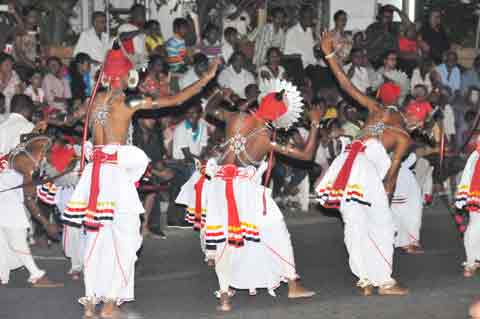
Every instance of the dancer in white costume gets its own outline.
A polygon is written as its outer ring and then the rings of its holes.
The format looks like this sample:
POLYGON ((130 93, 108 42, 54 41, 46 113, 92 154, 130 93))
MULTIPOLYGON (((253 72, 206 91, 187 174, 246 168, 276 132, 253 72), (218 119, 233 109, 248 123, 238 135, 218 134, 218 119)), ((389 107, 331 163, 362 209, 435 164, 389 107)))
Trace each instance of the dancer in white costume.
MULTIPOLYGON (((393 265, 393 251, 395 226, 389 202, 394 192, 400 164, 410 145, 410 136, 404 129, 410 121, 395 107, 385 107, 369 97, 364 95, 354 87, 335 58, 333 34, 325 33, 321 41, 321 46, 332 71, 342 88, 362 106, 369 110, 369 114, 360 138, 352 143, 349 148, 335 159, 317 188, 320 203, 325 207, 339 209, 345 223, 345 243, 348 251, 351 270, 359 279, 357 285, 365 296, 372 295, 376 286, 380 295, 406 295, 408 290, 399 286, 391 276, 393 265), (388 156, 387 151, 392 151, 392 161, 388 156)), ((379 92, 380 98, 385 105, 396 103, 401 90, 395 85, 388 83, 383 85, 379 92)))
POLYGON ((19 145, 7 155, 8 163, 0 172, 0 201, 2 205, 2 217, 0 221, 0 280, 3 285, 9 282, 10 271, 25 266, 30 273, 29 280, 33 287, 63 287, 63 284, 54 283, 48 279, 44 270, 39 269, 34 260, 27 242, 27 229, 29 225, 25 209, 26 207, 34 219, 44 226, 50 236, 55 237, 58 233, 58 225, 50 224, 47 218, 43 216, 41 211, 36 202, 36 193, 33 181, 33 173, 38 170, 39 164, 44 158, 51 141, 45 136, 37 136, 19 145))
MULTIPOLYGON (((469 214, 467 230, 460 228, 460 231, 464 231, 464 243, 466 255, 466 260, 464 263, 464 277, 469 278, 474 276, 480 266, 480 163, 479 159, 480 155, 480 149, 477 147, 477 150, 473 151, 468 160, 462 174, 461 180, 458 186, 455 201, 456 206, 459 210, 466 211, 467 217, 469 214)), ((457 224, 464 224, 463 218, 460 214, 456 216, 457 224)), ((480 144, 477 140, 477 145, 480 144)))
POLYGON ((143 151, 136 147, 127 145, 131 126, 131 119, 137 110, 174 106, 184 102, 200 91, 216 74, 218 60, 213 63, 204 77, 177 95, 160 98, 156 100, 149 98, 139 98, 128 101, 123 93, 127 86, 135 87, 138 82, 138 74, 132 71, 134 64, 130 59, 131 53, 127 52, 122 43, 116 42, 116 48, 109 51, 105 60, 101 77, 102 83, 108 85, 109 89, 105 93, 101 93, 92 99, 92 118, 89 124, 92 128, 93 142, 94 146, 90 156, 91 162, 86 166, 64 213, 64 221, 73 224, 82 225, 87 230, 85 243, 84 266, 85 296, 78 300, 84 305, 85 317, 95 317, 95 303, 104 302, 103 308, 100 313, 100 317, 112 317, 121 303, 134 300, 134 270, 137 251, 141 245, 140 224, 139 216, 144 210, 140 201, 134 184, 139 180, 146 168, 149 160, 143 151))
POLYGON ((416 157, 415 153, 410 153, 408 157, 403 161, 400 168, 395 192, 392 201, 391 207, 397 227, 397 235, 395 241, 395 247, 401 247, 406 253, 413 254, 419 254, 423 253, 420 243, 420 232, 422 221, 423 208, 422 199, 422 192, 413 173, 410 168, 415 165, 416 157))
POLYGON ((290 236, 281 212, 271 197, 270 190, 260 184, 266 165, 263 161, 270 152, 276 152, 299 159, 308 160, 312 158, 315 150, 320 120, 324 112, 316 106, 310 111, 311 131, 305 149, 301 150, 277 144, 270 139, 272 134, 269 128, 269 123, 276 127, 288 127, 298 119, 302 110, 302 97, 293 85, 285 81, 274 80, 261 83, 260 88, 263 93, 259 98, 261 102, 257 112, 247 113, 230 112, 214 108, 219 99, 228 99, 229 90, 217 91, 212 97, 207 106, 207 112, 226 123, 226 142, 220 146, 223 155, 217 160, 208 160, 200 183, 193 184, 193 180, 185 186, 177 202, 181 202, 194 209, 192 218, 197 228, 204 227, 206 255, 215 260, 215 268, 220 288, 216 295, 220 298, 219 311, 231 311, 230 298, 232 294, 230 288, 249 289, 252 293, 257 288, 267 288, 273 295, 273 290, 280 285, 282 280, 288 280, 289 288, 289 298, 312 297, 314 293, 303 288, 298 281, 290 236))

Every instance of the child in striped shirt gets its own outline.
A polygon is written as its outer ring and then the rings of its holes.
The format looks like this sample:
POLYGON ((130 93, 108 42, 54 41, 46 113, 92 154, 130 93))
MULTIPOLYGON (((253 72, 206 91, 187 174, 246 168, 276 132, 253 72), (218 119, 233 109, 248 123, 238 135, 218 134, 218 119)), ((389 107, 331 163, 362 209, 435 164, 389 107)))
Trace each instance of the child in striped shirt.
POLYGON ((176 18, 173 23, 174 36, 169 39, 166 44, 167 57, 167 61, 169 66, 169 71, 176 73, 184 73, 187 68, 185 58, 186 60, 187 53, 185 40, 185 36, 189 30, 189 24, 187 20, 183 18, 176 18))

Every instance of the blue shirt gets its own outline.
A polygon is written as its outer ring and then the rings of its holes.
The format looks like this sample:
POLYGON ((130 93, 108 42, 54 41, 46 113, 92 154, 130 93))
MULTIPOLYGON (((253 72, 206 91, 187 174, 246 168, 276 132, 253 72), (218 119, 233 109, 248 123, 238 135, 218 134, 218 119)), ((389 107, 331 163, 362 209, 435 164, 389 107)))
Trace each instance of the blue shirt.
POLYGON ((441 76, 442 84, 448 87, 452 90, 452 94, 456 92, 454 91, 460 90, 461 86, 461 74, 460 69, 456 66, 453 67, 449 74, 446 64, 442 64, 438 66, 437 67, 437 71, 440 75, 441 76))
POLYGON ((471 69, 464 73, 462 79, 462 86, 461 84, 462 89, 462 93, 466 93, 471 86, 475 87, 480 88, 480 74, 475 69, 471 69))

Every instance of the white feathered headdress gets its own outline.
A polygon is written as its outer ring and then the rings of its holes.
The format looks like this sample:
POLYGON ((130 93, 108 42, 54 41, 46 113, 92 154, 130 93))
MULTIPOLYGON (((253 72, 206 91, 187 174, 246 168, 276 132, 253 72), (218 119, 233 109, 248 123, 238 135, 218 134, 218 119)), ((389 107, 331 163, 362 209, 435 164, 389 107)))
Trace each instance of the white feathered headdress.
POLYGON ((259 84, 260 94, 258 99, 260 107, 258 112, 261 116, 261 113, 267 111, 271 114, 276 114, 275 118, 268 118, 276 128, 288 128, 300 118, 303 111, 303 99, 299 90, 292 83, 285 80, 275 79, 271 79, 269 80, 261 80, 259 84), (279 111, 268 109, 278 107, 275 102, 270 103, 268 99, 272 97, 272 94, 278 94, 277 100, 282 106, 282 110, 279 111))

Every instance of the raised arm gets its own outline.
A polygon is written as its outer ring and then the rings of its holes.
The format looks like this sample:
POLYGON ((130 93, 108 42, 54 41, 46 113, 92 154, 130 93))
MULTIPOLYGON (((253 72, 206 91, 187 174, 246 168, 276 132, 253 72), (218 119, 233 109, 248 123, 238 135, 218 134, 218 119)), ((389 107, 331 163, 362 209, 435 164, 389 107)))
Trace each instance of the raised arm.
POLYGON ((355 87, 347 76, 338 62, 335 57, 334 43, 333 38, 333 33, 327 32, 323 34, 321 41, 321 47, 325 55, 325 59, 327 60, 331 70, 343 90, 347 93, 362 106, 366 108, 371 112, 376 112, 380 110, 380 106, 377 101, 365 95, 361 92, 355 87))
POLYGON ((271 142, 272 149, 276 152, 289 157, 305 161, 311 161, 317 149, 318 141, 318 137, 320 126, 320 121, 326 111, 318 105, 314 105, 309 112, 309 116, 311 123, 310 133, 303 149, 298 148, 279 144, 275 142, 271 142))
POLYGON ((220 108, 220 104, 225 100, 229 101, 230 97, 232 93, 232 90, 227 88, 225 89, 221 89, 217 88, 210 96, 206 101, 205 112, 208 115, 222 122, 226 122, 230 120, 234 114, 233 112, 230 112, 222 108, 220 108))
POLYGON ((391 5, 387 5, 392 11, 397 13, 400 17, 402 24, 407 25, 411 25, 412 23, 409 18, 407 14, 403 11, 398 8, 398 7, 391 5))
POLYGON ((190 86, 173 96, 161 97, 154 100, 150 99, 146 99, 139 101, 135 101, 132 103, 136 103, 139 105, 131 105, 134 110, 135 111, 143 109, 155 109, 178 106, 188 100, 192 97, 197 94, 215 77, 218 67, 220 63, 217 58, 215 61, 211 63, 208 70, 204 76, 199 80, 190 86))

